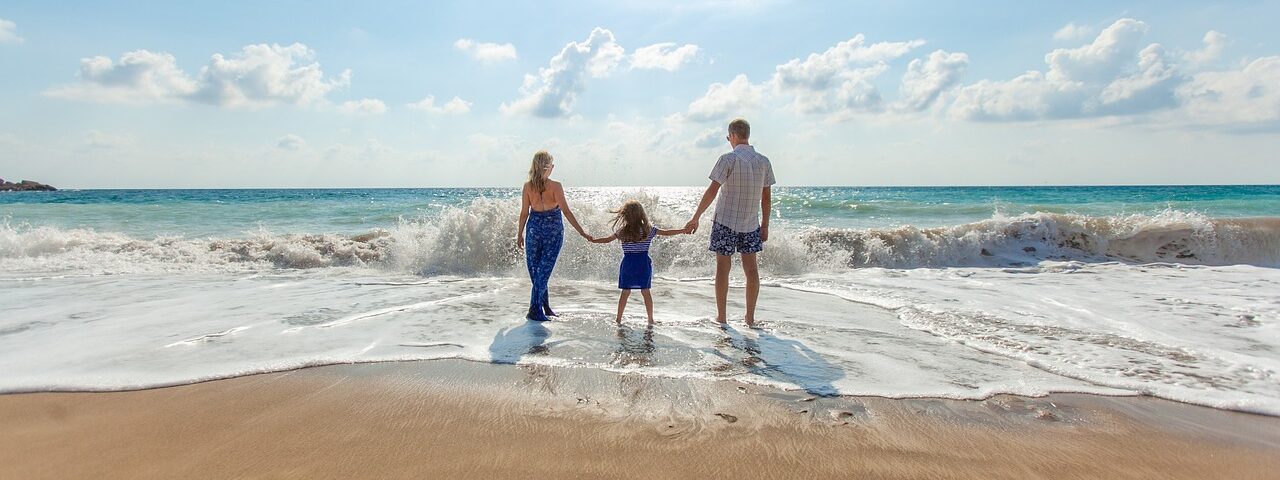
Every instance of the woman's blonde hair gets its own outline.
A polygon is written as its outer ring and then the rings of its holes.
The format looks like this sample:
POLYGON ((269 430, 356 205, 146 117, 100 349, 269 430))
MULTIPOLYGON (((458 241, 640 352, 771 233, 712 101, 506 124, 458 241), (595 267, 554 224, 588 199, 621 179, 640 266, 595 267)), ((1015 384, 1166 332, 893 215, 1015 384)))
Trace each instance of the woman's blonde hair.
POLYGON ((534 154, 529 171, 529 177, 528 181, 534 191, 541 193, 545 191, 548 178, 547 168, 552 164, 553 158, 551 154, 545 150, 541 150, 534 154))
POLYGON ((610 212, 615 215, 611 222, 611 226, 617 233, 617 238, 624 242, 640 242, 648 238, 651 230, 651 224, 641 203, 635 200, 629 200, 618 209, 610 212))

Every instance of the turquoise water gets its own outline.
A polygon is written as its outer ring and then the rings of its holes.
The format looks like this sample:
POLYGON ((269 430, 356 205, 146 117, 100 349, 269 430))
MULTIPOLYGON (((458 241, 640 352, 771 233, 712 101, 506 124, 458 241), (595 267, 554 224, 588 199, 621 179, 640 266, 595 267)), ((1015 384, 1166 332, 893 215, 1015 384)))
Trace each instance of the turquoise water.
MULTIPOLYGON (((432 218, 449 208, 464 207, 477 199, 513 199, 519 194, 516 188, 437 188, 427 189, 116 190, 80 190, 49 192, 13 192, 0 194, 0 215, 13 225, 85 228, 147 238, 157 235, 192 236, 239 236, 264 229, 276 233, 323 233, 356 234, 393 226, 400 220, 432 218)), ((1280 185, 1256 186, 967 187, 778 187, 774 193, 775 221, 784 226, 810 226, 840 228, 878 228, 898 226, 935 227, 971 223, 1000 214, 1008 216, 1038 212, 1106 216, 1158 213, 1169 210, 1196 213, 1215 218, 1260 217, 1280 215, 1280 185)), ((702 190, 691 187, 570 188, 570 203, 605 210, 629 195, 649 196, 676 214, 689 214, 702 190)))

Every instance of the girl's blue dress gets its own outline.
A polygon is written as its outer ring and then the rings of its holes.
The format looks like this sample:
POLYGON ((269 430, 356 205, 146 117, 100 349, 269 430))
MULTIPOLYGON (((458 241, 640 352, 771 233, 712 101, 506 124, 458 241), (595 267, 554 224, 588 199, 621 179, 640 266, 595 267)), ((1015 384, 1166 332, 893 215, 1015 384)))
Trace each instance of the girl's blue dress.
POLYGON ((658 230, 655 226, 647 238, 640 242, 621 242, 624 255, 620 265, 618 287, 625 290, 634 289, 651 289, 652 273, 652 262, 649 253, 649 248, 658 230))

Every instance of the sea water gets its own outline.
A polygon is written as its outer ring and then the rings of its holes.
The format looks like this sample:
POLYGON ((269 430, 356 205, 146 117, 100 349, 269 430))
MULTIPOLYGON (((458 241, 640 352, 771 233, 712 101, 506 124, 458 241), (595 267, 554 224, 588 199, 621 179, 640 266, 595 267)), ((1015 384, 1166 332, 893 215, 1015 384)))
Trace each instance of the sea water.
MULTIPOLYGON (((828 395, 981 398, 1000 393, 1031 395, 1065 392, 1152 396, 1226 409, 1280 416, 1280 186, 1147 186, 1121 187, 775 188, 771 236, 760 258, 763 280, 757 331, 742 327, 742 278, 734 268, 727 329, 715 325, 708 213, 697 234, 659 238, 653 245, 656 326, 647 329, 637 295, 621 328, 613 323, 619 246, 587 244, 570 229, 552 280, 551 300, 561 316, 545 324, 524 321, 530 285, 515 237, 519 202, 517 189, 101 190, 0 193, 0 392, 124 390, 181 384, 312 365, 450 358, 489 362, 606 369, 643 375, 730 379, 828 395)), ((567 198, 578 219, 595 235, 608 234, 609 209, 638 198, 658 226, 678 229, 689 218, 701 193, 699 187, 569 188, 567 198)))

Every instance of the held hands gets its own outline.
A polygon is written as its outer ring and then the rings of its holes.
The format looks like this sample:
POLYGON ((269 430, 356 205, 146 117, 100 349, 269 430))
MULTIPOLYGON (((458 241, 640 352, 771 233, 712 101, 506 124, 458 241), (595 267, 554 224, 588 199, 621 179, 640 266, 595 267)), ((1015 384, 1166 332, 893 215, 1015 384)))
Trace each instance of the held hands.
POLYGON ((691 234, 696 233, 698 227, 699 219, 695 217, 688 221, 685 226, 684 230, 686 234, 691 234))

